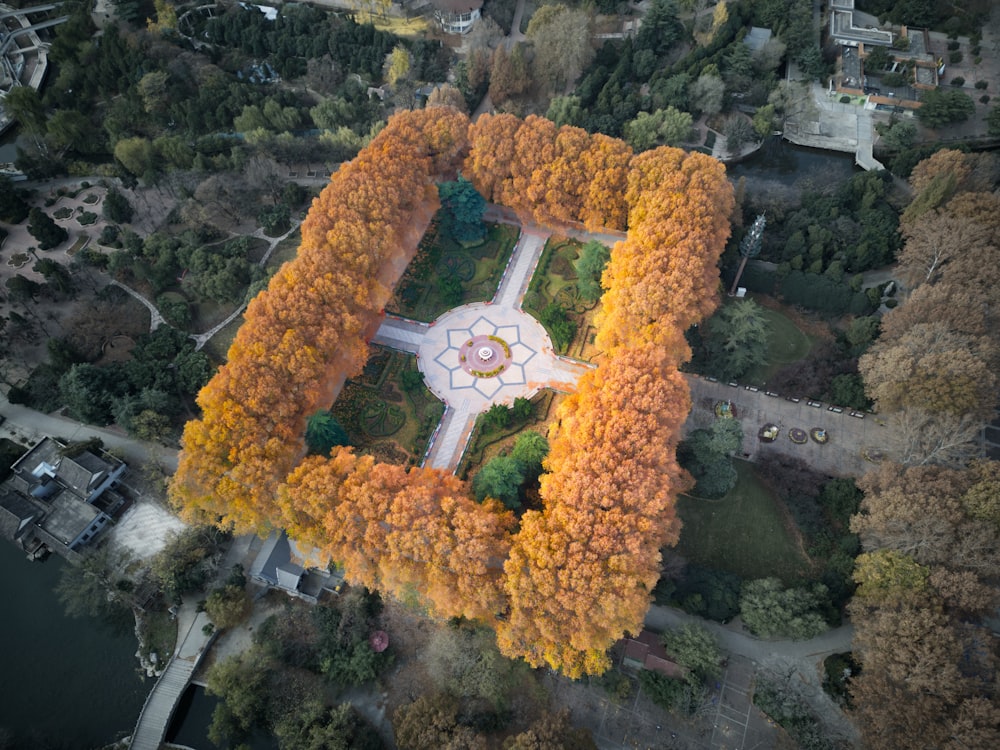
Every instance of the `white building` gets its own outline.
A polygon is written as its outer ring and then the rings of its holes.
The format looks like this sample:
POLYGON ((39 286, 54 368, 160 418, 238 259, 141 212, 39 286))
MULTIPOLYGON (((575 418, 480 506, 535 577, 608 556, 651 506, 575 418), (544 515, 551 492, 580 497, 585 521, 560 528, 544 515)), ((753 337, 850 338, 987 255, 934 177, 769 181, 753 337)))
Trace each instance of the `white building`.
POLYGON ((435 11, 435 15, 445 33, 458 34, 463 34, 469 31, 480 17, 483 0, 432 0, 435 11))

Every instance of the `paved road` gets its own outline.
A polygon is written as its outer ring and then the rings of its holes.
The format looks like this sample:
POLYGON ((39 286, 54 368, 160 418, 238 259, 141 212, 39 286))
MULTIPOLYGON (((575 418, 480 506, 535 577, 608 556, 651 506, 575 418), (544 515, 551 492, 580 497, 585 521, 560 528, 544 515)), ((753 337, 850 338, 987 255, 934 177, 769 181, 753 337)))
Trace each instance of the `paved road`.
POLYGON ((7 418, 0 430, 0 435, 26 445, 33 444, 45 436, 59 437, 72 442, 98 437, 102 440, 106 449, 113 449, 121 454, 126 462, 135 466, 154 461, 171 473, 177 469, 177 450, 162 445, 135 440, 122 431, 89 426, 75 420, 55 414, 45 414, 21 405, 10 404, 6 397, 0 394, 0 413, 7 418))
POLYGON ((865 414, 863 418, 851 416, 853 410, 846 408, 841 412, 830 411, 830 404, 800 399, 797 403, 780 395, 769 395, 765 388, 753 390, 741 385, 734 387, 722 382, 714 382, 695 376, 688 376, 693 408, 685 426, 686 430, 708 426, 714 418, 714 405, 720 401, 730 401, 743 428, 743 457, 753 461, 772 453, 779 453, 800 458, 818 470, 833 476, 859 476, 876 467, 862 457, 862 449, 871 447, 884 450, 889 429, 877 415, 865 414), (801 445, 792 443, 788 435, 790 429, 798 428, 808 432, 815 427, 826 429, 829 442, 820 444, 811 439, 801 445), (763 443, 758 436, 759 429, 766 423, 778 425, 781 431, 774 443, 763 443), (810 403, 820 403, 814 408, 810 403))

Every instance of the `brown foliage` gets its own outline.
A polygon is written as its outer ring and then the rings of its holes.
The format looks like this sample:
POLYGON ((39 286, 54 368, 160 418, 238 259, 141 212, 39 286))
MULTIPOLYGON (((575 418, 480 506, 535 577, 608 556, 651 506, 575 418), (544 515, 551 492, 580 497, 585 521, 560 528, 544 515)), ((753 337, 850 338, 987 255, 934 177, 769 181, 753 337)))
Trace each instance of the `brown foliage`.
POLYGON ((996 348, 991 339, 984 337, 971 337, 955 332, 944 323, 935 321, 915 324, 897 338, 880 340, 859 360, 859 370, 865 380, 867 393, 876 403, 880 411, 889 412, 901 411, 905 408, 918 409, 933 413, 946 412, 956 415, 972 414, 984 416, 991 412, 996 400, 996 379, 988 364, 996 359, 996 348))
POLYGON ((962 498, 970 484, 967 472, 935 466, 922 466, 903 469, 897 465, 885 463, 859 480, 859 487, 866 493, 861 505, 861 513, 852 519, 851 529, 860 535, 865 549, 891 548, 906 553, 923 565, 940 565, 986 573, 995 570, 1000 561, 997 530, 968 517, 962 498))
POLYGON ((625 632, 638 632, 659 574, 660 547, 675 544, 680 530, 674 507, 675 494, 687 487, 686 476, 677 464, 674 453, 680 427, 691 404, 684 379, 653 346, 623 350, 580 380, 577 391, 562 404, 550 436, 551 447, 540 486, 546 510, 524 514, 506 569, 511 613, 498 627, 498 639, 505 654, 521 656, 535 667, 546 663, 574 677, 607 669, 605 650, 625 632))
MULTIPOLYGON (((577 676, 607 668, 606 650, 622 633, 639 629, 659 572, 659 549, 678 538, 673 498, 688 482, 673 453, 690 404, 686 384, 676 367, 688 354, 682 331, 715 308, 718 282, 716 264, 727 237, 733 193, 718 162, 666 148, 634 157, 623 143, 534 117, 484 116, 474 125, 449 106, 397 115, 366 149, 334 175, 303 223, 299 257, 284 266, 249 307, 226 364, 198 397, 204 417, 188 424, 171 494, 188 518, 211 520, 240 531, 260 531, 278 526, 342 564, 349 581, 403 597, 417 593, 436 616, 479 619, 496 627, 503 652, 577 676), (609 355, 561 408, 540 488, 546 509, 527 513, 515 537, 513 516, 495 503, 475 504, 462 481, 440 471, 386 465, 344 449, 302 461, 305 417, 330 403, 345 378, 357 373, 368 352, 364 341, 438 202, 434 182, 454 175, 467 152, 463 171, 483 194, 540 221, 623 227, 627 214, 632 232, 612 252, 608 303, 599 335, 609 355)), ((448 739, 431 731, 434 747, 458 746, 467 740, 459 730, 448 739)), ((407 746, 424 747, 418 720, 407 746)), ((423 708, 447 724, 440 705, 423 708)))

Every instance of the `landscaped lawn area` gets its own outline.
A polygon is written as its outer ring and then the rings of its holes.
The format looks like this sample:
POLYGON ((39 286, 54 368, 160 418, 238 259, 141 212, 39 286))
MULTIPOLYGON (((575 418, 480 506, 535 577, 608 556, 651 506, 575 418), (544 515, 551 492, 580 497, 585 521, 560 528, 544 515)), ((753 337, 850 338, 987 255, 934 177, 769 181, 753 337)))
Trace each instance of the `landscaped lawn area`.
POLYGON ((244 320, 241 314, 220 330, 210 339, 204 345, 203 350, 214 363, 223 364, 227 361, 228 350, 244 320))
POLYGON ((478 471, 484 463, 498 455, 502 450, 512 448, 518 435, 527 430, 534 430, 546 436, 550 419, 555 412, 555 408, 564 395, 549 389, 543 389, 531 399, 532 413, 527 419, 519 420, 512 415, 510 424, 504 428, 486 427, 485 413, 478 417, 467 447, 456 473, 459 477, 468 479, 478 471))
POLYGON ((331 410, 347 434, 351 445, 383 462, 413 465, 419 464, 427 448, 429 439, 444 413, 444 404, 433 395, 421 381, 406 383, 415 377, 404 373, 418 373, 415 356, 374 345, 361 376, 347 381, 331 410))
POLYGON ((448 310, 466 303, 492 300, 518 236, 517 228, 503 224, 489 225, 486 240, 478 245, 466 248, 438 229, 435 222, 428 230, 416 254, 396 288, 394 295, 386 307, 388 311, 419 321, 431 322, 448 310))
POLYGON ((682 496, 678 500, 678 513, 684 524, 677 550, 690 561, 714 568, 732 572, 746 579, 776 576, 788 584, 799 582, 808 569, 809 561, 799 549, 796 539, 786 530, 786 521, 778 500, 756 476, 750 463, 735 461, 739 478, 735 488, 721 500, 711 501, 682 496))
POLYGON ((300 230, 296 230, 278 244, 272 253, 269 257, 265 267, 269 272, 275 272, 286 262, 296 258, 298 248, 301 243, 301 234, 300 230))
POLYGON ((741 380, 745 383, 760 385, 765 384, 772 374, 785 365, 804 359, 809 353, 815 343, 814 339, 799 329, 791 319, 776 310, 761 306, 761 312, 767 323, 769 333, 767 359, 764 364, 751 368, 741 380))
POLYGON ((577 286, 577 276, 572 263, 579 257, 583 243, 578 240, 552 236, 547 241, 522 302, 523 309, 541 322, 547 331, 557 352, 584 359, 587 353, 586 348, 595 331, 590 324, 590 313, 597 307, 597 302, 590 302, 581 298, 577 286))

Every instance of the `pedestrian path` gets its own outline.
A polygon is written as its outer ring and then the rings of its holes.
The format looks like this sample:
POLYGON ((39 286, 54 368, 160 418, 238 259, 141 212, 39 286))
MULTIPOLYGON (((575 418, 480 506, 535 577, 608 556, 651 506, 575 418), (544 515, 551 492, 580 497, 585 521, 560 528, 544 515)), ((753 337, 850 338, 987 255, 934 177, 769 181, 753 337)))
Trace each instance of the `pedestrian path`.
POLYGON ((158 750, 163 741, 171 719, 178 703, 214 636, 205 633, 204 628, 210 622, 206 612, 198 612, 194 601, 184 601, 178 613, 178 632, 180 640, 167 667, 157 681, 146 700, 129 744, 130 750, 158 750))

